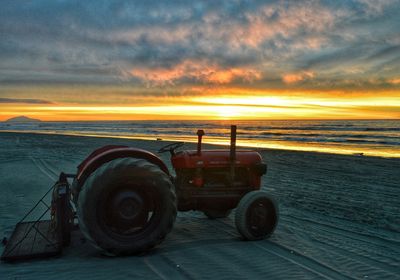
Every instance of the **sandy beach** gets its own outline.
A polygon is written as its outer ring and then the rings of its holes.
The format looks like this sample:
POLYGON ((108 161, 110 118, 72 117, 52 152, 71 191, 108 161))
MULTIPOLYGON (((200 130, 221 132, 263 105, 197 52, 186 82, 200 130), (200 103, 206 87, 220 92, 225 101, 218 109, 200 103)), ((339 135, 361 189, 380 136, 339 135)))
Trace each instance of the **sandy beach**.
MULTIPOLYGON (((280 206, 280 220, 277 228, 271 239, 254 242, 241 241, 234 225, 233 213, 225 219, 209 220, 200 212, 179 213, 173 229, 162 244, 145 255, 119 258, 103 257, 83 239, 78 230, 74 232, 71 246, 64 250, 62 257, 45 260, 38 260, 12 264, 0 263, 0 279, 124 279, 132 278, 145 279, 400 279, 400 159, 274 150, 259 150, 268 166, 268 173, 263 177, 262 188, 276 196, 280 206)), ((9 236, 15 225, 57 178, 60 171, 74 173, 78 164, 94 149, 107 144, 129 145, 155 152, 168 142, 137 140, 15 133, 0 133, 0 237, 9 236)), ((172 171, 168 154, 161 154, 162 158, 172 171)), ((195 148, 194 144, 186 144, 190 148, 195 148)))

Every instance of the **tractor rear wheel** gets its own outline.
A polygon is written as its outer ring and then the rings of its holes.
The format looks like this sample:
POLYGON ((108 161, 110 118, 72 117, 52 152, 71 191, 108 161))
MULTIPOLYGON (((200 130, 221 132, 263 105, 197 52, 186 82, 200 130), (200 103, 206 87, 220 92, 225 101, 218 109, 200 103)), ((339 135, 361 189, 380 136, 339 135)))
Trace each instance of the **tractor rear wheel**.
POLYGON ((251 191, 244 196, 240 201, 235 214, 235 224, 240 234, 247 240, 260 240, 269 237, 275 229, 278 221, 278 209, 277 204, 273 198, 264 191, 251 191))
POLYGON ((146 251, 160 243, 171 230, 176 217, 176 199, 174 188, 168 175, 162 171, 156 166, 144 160, 131 158, 119 158, 104 164, 92 173, 84 184, 78 198, 77 211, 80 227, 85 237, 96 247, 109 255, 121 255, 134 254, 146 251))
POLYGON ((210 219, 224 218, 228 216, 231 212, 231 209, 221 209, 223 210, 217 209, 208 209, 203 211, 203 213, 210 219))

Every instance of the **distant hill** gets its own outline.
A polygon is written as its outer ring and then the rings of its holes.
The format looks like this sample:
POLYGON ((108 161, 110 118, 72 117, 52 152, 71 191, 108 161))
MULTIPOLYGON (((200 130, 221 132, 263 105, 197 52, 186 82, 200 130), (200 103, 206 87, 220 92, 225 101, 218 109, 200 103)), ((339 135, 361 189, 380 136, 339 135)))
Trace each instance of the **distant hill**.
POLYGON ((15 123, 24 123, 37 122, 41 122, 41 120, 27 117, 25 116, 17 116, 19 117, 14 117, 7 120, 4 122, 15 123))

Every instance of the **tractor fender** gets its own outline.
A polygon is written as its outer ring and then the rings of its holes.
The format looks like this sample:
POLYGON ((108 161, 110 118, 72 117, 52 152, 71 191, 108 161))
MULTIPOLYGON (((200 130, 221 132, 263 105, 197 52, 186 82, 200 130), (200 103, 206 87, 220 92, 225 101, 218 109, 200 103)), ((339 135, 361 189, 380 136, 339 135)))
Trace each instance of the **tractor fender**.
POLYGON ((77 199, 79 193, 82 187, 89 176, 98 168, 103 165, 103 164, 118 158, 131 158, 144 159, 157 166, 171 178, 172 178, 167 167, 163 161, 156 155, 148 151, 132 147, 124 146, 108 145, 110 146, 105 146, 98 149, 93 152, 78 166, 78 170, 72 189, 74 200, 77 199))

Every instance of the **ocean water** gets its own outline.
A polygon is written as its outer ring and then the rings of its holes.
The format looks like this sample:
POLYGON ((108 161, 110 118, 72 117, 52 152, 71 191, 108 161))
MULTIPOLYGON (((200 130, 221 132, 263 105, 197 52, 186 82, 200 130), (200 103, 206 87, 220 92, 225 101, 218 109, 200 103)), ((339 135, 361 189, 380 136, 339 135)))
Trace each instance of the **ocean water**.
POLYGON ((157 139, 177 141, 196 142, 197 138, 196 133, 197 129, 203 129, 206 134, 203 139, 204 143, 209 143, 225 145, 229 144, 230 125, 235 123, 238 127, 237 145, 261 148, 269 148, 325 152, 332 153, 365 155, 387 157, 400 157, 400 120, 290 120, 234 121, 109 121, 87 122, 51 122, 29 123, 12 123, 0 122, 0 131, 11 131, 45 133, 89 136, 112 137, 139 139, 157 139))

